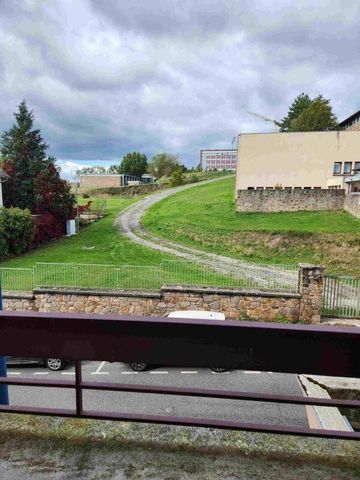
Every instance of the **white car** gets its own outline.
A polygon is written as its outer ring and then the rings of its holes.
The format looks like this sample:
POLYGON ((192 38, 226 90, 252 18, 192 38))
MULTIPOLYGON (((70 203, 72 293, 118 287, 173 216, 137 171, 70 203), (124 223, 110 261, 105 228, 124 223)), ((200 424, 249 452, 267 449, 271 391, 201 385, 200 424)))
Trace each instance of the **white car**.
MULTIPOLYGON (((170 318, 198 319, 215 320, 225 320, 225 316, 223 313, 210 311, 191 311, 188 310, 184 311, 178 311, 172 312, 167 316, 170 318)), ((132 370, 139 372, 145 371, 149 368, 149 364, 137 362, 134 362, 129 364, 132 370)), ((226 369, 221 367, 214 367, 210 369, 217 373, 222 373, 226 371, 226 369)))

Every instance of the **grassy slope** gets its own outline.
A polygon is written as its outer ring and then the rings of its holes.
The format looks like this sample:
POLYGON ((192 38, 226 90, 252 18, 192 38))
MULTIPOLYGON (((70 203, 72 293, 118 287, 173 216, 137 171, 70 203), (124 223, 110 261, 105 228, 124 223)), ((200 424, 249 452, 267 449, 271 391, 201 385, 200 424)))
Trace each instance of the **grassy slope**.
POLYGON ((143 222, 151 231, 161 236, 183 242, 187 244, 235 257, 260 262, 295 264, 301 262, 317 262, 325 264, 331 272, 360 274, 360 221, 344 212, 307 212, 260 214, 236 214, 234 203, 234 178, 207 185, 200 185, 196 188, 173 196, 152 207, 144 217, 143 222))

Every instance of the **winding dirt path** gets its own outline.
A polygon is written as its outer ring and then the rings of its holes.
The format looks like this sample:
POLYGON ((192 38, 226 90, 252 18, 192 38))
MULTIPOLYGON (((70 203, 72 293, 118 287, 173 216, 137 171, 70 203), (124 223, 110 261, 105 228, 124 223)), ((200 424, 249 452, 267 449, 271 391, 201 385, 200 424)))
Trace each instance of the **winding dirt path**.
POLYGON ((260 286, 269 284, 269 282, 274 282, 274 288, 278 288, 290 290, 296 289, 298 275, 296 270, 287 270, 274 266, 265 266, 247 262, 218 254, 206 252, 195 248, 186 246, 155 235, 145 229, 141 223, 141 219, 145 212, 153 205, 170 196, 182 191, 202 185, 219 181, 230 177, 221 177, 201 182, 163 190, 150 195, 129 206, 120 213, 115 222, 116 227, 133 242, 152 249, 181 258, 187 261, 208 267, 221 274, 230 274, 236 278, 248 280, 250 287, 255 282, 260 286))

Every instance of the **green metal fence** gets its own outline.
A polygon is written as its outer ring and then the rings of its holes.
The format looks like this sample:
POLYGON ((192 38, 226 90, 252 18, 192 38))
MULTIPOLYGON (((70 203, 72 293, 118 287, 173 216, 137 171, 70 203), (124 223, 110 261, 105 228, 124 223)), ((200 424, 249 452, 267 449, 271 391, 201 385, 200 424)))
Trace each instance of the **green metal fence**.
POLYGON ((360 318, 360 279, 348 276, 325 276, 323 303, 322 314, 331 317, 360 318))
POLYGON ((225 267, 212 268, 188 262, 166 261, 159 265, 143 266, 121 265, 74 264, 58 263, 37 263, 34 268, 22 269, 0 268, 3 291, 29 291, 35 288, 65 288, 118 289, 152 290, 158 289, 163 285, 182 285, 207 286, 230 288, 239 288, 296 292, 298 288, 298 271, 296 267, 262 265, 258 264, 241 264, 233 268, 225 267))

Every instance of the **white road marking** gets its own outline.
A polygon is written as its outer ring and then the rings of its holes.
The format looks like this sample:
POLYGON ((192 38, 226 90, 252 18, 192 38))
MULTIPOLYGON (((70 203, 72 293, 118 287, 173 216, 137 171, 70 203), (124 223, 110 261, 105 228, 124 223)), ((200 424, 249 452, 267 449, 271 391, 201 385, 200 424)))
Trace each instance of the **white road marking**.
POLYGON ((230 373, 229 371, 221 372, 217 372, 211 371, 212 374, 219 375, 230 374, 230 373))
POLYGON ((263 372, 259 371, 244 371, 241 373, 246 374, 260 374, 263 372))
POLYGON ((50 373, 48 372, 35 372, 32 374, 37 375, 47 375, 50 373))
POLYGON ((181 374, 198 374, 198 371, 181 371, 181 374))
POLYGON ((168 374, 168 371, 150 371, 150 374, 168 374))
POLYGON ((138 374, 138 372, 126 371, 122 371, 124 372, 120 372, 120 373, 125 375, 138 374))
POLYGON ((106 362, 104 360, 99 366, 95 372, 91 372, 91 374, 96 375, 106 375, 110 373, 108 372, 101 372, 101 370, 104 366, 106 362))
POLYGON ((10 375, 21 375, 22 372, 7 372, 9 376, 10 375))
POLYGON ((61 372, 62 375, 75 375, 75 372, 61 372))

